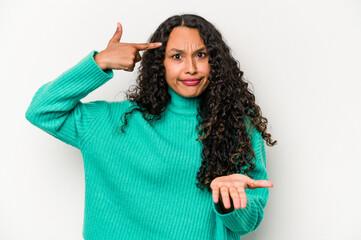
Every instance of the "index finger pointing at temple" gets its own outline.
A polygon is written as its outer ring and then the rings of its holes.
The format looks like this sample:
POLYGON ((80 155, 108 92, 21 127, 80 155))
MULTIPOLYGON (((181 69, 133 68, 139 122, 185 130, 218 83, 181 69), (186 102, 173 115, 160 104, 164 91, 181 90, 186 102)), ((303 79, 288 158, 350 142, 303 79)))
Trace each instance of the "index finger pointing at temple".
POLYGON ((137 43, 133 44, 134 47, 140 51, 145 50, 157 48, 161 46, 163 44, 160 42, 157 42, 153 43, 137 43))

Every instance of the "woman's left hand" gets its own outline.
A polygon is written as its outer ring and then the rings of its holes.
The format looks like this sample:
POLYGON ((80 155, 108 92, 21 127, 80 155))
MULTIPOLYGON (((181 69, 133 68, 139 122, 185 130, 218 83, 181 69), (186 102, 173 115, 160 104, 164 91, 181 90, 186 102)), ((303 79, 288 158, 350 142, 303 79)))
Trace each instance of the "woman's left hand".
POLYGON ((254 180, 245 175, 241 174, 230 174, 232 175, 218 177, 213 180, 210 185, 212 190, 213 198, 213 202, 218 203, 220 193, 222 198, 221 200, 223 203, 225 208, 229 209, 231 206, 229 195, 231 196, 234 204, 234 208, 238 209, 241 208, 243 209, 246 208, 247 200, 246 196, 245 189, 250 188, 248 189, 263 188, 269 188, 273 187, 273 183, 267 180, 254 180))

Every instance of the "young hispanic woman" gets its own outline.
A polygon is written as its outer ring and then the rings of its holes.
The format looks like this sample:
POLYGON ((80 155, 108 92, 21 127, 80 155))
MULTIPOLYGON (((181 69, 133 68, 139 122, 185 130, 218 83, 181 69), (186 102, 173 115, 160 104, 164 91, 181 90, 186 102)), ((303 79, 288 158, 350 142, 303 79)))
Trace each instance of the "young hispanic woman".
POLYGON ((148 43, 121 43, 122 26, 118 23, 116 32, 102 52, 92 51, 74 66, 38 89, 26 113, 26 117, 31 123, 62 141, 79 149, 83 157, 85 176, 85 202, 82 238, 89 240, 150 239, 195 239, 236 239, 255 230, 261 223, 272 182, 268 181, 264 141, 271 147, 276 143, 266 131, 267 119, 262 116, 260 107, 255 103, 255 97, 248 88, 248 84, 242 78, 243 74, 220 33, 210 22, 199 16, 191 14, 173 16, 164 21, 151 36, 148 43), (95 101, 84 103, 80 100, 112 78, 114 70, 132 71, 139 60, 140 64, 136 85, 126 93, 126 100, 117 102, 95 101))

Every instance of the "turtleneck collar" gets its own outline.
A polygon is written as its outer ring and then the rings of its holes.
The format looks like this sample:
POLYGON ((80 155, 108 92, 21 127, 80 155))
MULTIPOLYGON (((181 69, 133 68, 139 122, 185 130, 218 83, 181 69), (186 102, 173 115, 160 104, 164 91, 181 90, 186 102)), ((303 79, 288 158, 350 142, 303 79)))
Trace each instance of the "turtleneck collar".
POLYGON ((173 90, 168 86, 168 92, 171 96, 171 100, 167 107, 169 110, 179 115, 188 116, 196 116, 198 112, 197 109, 200 101, 200 97, 187 98, 180 95, 173 90))

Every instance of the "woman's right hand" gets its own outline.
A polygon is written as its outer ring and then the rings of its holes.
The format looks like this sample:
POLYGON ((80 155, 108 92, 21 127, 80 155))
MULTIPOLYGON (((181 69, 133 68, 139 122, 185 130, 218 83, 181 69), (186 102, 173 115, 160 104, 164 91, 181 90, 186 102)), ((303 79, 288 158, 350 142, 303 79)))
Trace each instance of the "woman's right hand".
POLYGON ((139 52, 144 50, 158 48, 163 44, 161 42, 151 43, 121 43, 120 40, 122 36, 122 27, 120 23, 117 23, 117 30, 105 49, 94 56, 94 59, 97 64, 102 70, 109 69, 122 69, 126 71, 133 71, 135 64, 141 60, 141 56, 140 56, 139 52))

